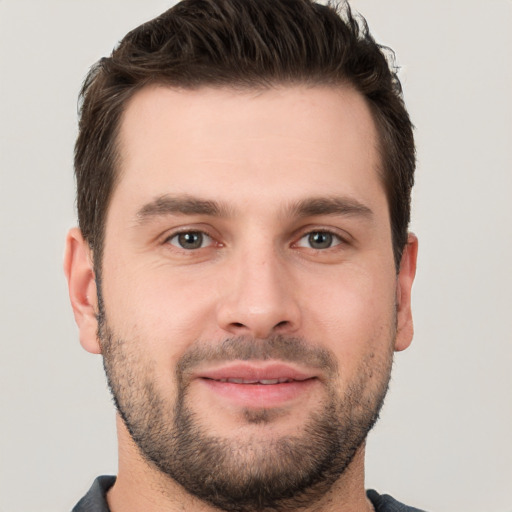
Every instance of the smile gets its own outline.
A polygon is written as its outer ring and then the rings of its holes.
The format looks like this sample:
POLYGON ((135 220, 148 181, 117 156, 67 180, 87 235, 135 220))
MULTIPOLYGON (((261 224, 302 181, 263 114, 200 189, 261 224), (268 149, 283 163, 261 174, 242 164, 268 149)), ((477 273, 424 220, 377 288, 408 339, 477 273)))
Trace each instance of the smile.
POLYGON ((209 399, 213 399, 230 406, 246 408, 272 408, 281 407, 304 401, 320 381, 317 375, 311 371, 300 369, 294 366, 276 361, 272 362, 252 363, 239 361, 202 371, 195 375, 195 380, 199 383, 209 399))
POLYGON ((225 378, 223 379, 214 379, 220 382, 226 382, 236 384, 245 384, 256 385, 254 384, 271 385, 294 382, 294 379, 287 378, 267 379, 254 379, 232 378, 225 378))

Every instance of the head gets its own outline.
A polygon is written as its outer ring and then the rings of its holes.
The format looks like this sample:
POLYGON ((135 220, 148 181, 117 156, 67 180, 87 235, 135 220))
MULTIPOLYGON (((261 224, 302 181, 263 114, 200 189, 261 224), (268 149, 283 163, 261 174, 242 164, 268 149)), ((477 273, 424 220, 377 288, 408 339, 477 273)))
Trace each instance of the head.
POLYGON ((409 119, 402 102, 398 80, 361 20, 356 21, 346 5, 339 14, 332 8, 305 1, 185 0, 158 18, 128 33, 109 59, 101 60, 85 80, 76 163, 80 230, 69 233, 66 262, 71 298, 84 348, 103 355, 106 373, 120 416, 120 439, 130 439, 148 474, 163 476, 195 498, 225 510, 296 509, 328 495, 360 460, 366 435, 376 421, 388 387, 393 351, 405 349, 412 339, 410 293, 415 270, 416 240, 407 231, 415 151, 409 119))
POLYGON ((304 0, 286 2, 230 0, 184 0, 153 20, 138 27, 126 35, 110 57, 101 59, 90 71, 82 88, 79 133, 75 149, 75 170, 77 182, 77 205, 80 230, 95 254, 96 270, 99 276, 105 223, 110 197, 120 176, 118 136, 123 113, 129 100, 138 91, 151 83, 192 90, 204 87, 227 87, 239 89, 262 90, 284 85, 351 86, 364 97, 371 111, 378 130, 378 148, 381 158, 379 174, 386 192, 390 214, 395 262, 398 271, 402 251, 405 246, 410 215, 410 197, 414 180, 415 150, 411 123, 403 102, 400 82, 397 76, 392 51, 375 43, 363 18, 354 16, 346 2, 338 9, 304 0))

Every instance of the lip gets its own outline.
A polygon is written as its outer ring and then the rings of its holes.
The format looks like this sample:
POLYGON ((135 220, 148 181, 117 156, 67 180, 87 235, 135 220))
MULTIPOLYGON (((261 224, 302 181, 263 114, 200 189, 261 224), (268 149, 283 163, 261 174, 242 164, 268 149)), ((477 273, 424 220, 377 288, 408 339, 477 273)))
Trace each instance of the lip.
POLYGON ((290 402, 304 397, 307 392, 318 382, 318 376, 313 372, 302 370, 290 365, 278 362, 261 364, 238 362, 199 372, 194 378, 210 392, 234 405, 249 408, 271 408, 283 406, 290 402))
POLYGON ((197 377, 214 380, 240 379, 247 380, 267 380, 284 379, 298 381, 302 381, 316 377, 316 373, 300 370, 293 366, 283 363, 277 362, 257 364, 253 363, 234 362, 217 368, 213 368, 198 372, 197 377))

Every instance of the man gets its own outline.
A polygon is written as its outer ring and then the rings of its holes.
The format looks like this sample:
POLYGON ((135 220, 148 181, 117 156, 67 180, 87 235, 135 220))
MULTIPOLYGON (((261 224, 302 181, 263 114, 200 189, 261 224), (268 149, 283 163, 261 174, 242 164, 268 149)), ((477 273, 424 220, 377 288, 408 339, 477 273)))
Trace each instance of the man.
POLYGON ((101 355, 118 412, 119 476, 99 478, 74 511, 347 511, 415 511, 387 496, 363 489, 365 437, 376 421, 387 390, 394 352, 407 348, 413 335, 410 299, 416 264, 417 239, 407 232, 415 162, 412 129, 395 72, 361 20, 355 19, 347 5, 338 11, 306 0, 185 0, 156 19, 128 33, 110 58, 101 60, 85 79, 75 161, 79 226, 68 234, 65 265, 71 300, 84 349, 101 355))

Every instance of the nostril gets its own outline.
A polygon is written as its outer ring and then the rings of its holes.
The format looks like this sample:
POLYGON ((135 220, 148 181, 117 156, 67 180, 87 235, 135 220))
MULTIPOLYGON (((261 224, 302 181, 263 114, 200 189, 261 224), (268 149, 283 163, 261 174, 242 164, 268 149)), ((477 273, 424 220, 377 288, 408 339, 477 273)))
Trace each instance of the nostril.
POLYGON ((276 328, 284 327, 288 325, 288 321, 282 321, 278 323, 275 325, 275 329, 276 328))

